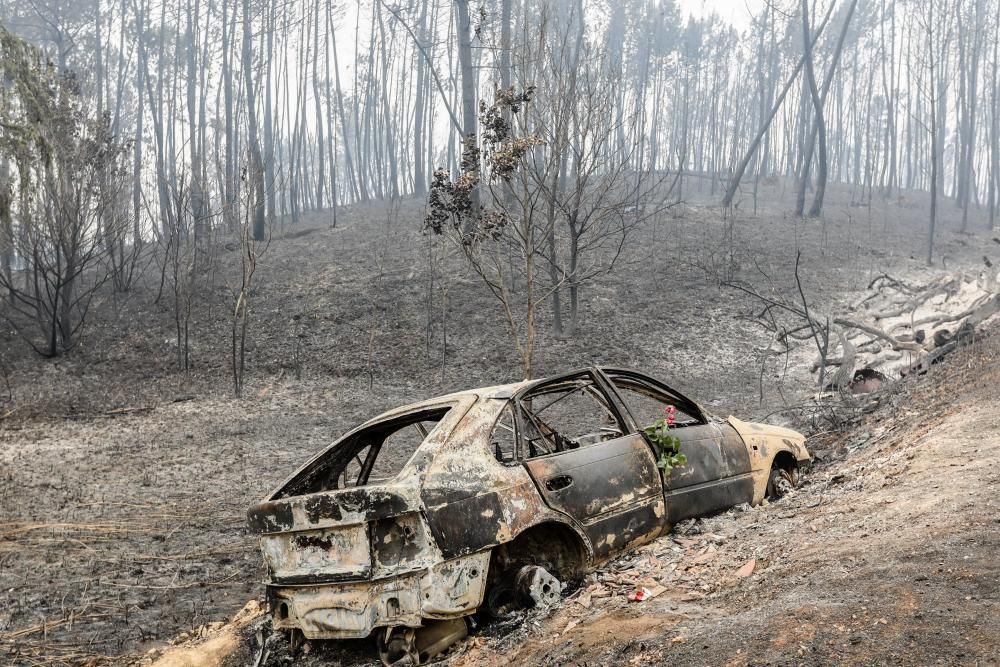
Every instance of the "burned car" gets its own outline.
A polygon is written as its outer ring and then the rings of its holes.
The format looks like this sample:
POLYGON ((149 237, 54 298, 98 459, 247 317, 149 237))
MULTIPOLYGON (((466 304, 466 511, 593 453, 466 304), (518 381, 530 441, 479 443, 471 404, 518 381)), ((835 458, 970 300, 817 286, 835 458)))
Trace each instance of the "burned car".
POLYGON ((560 584, 631 548, 656 538, 681 520, 780 495, 797 482, 799 467, 810 459, 802 435, 788 429, 714 417, 676 390, 640 372, 608 368, 592 368, 550 378, 460 392, 389 411, 347 433, 303 466, 248 515, 250 529, 259 535, 267 573, 267 596, 275 627, 299 638, 359 638, 374 634, 383 660, 388 663, 406 654, 416 665, 466 632, 466 618, 481 609, 498 614, 519 605, 550 602, 560 596, 560 584), (663 474, 644 428, 668 411, 675 416, 670 430, 679 440, 687 463, 663 474))

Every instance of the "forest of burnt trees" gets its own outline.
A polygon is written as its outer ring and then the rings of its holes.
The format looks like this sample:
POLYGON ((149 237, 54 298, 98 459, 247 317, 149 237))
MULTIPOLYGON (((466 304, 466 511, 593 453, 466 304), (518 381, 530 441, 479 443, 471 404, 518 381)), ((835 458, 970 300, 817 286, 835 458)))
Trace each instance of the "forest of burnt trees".
POLYGON ((88 305, 88 290, 105 281, 123 293, 133 286, 144 251, 158 252, 156 265, 176 304, 178 342, 185 338, 200 249, 233 237, 244 249, 244 287, 237 297, 232 334, 236 346, 259 243, 278 227, 296 224, 306 211, 325 211, 336 227, 338 206, 426 193, 437 169, 456 177, 479 171, 480 154, 463 158, 463 148, 485 134, 479 119, 501 90, 534 91, 517 127, 534 141, 521 178, 505 183, 501 199, 523 217, 544 217, 557 328, 562 330, 560 293, 565 286, 575 309, 575 290, 586 279, 577 252, 626 232, 589 221, 588 212, 682 201, 694 178, 725 207, 756 207, 759 183, 782 178, 796 185, 795 215, 822 216, 826 183, 847 184, 856 205, 880 199, 904 204, 908 191, 930 192, 926 261, 934 262, 934 225, 940 206, 959 207, 966 230, 970 210, 984 212, 992 229, 1000 202, 1000 3, 995 0, 790 0, 760 3, 742 33, 715 15, 692 16, 675 0, 555 0, 548 2, 417 0, 346 3, 263 0, 6 0, 1 3, 3 86, 0 90, 0 281, 10 293, 8 321, 32 326, 31 345, 50 357, 72 348, 88 305))

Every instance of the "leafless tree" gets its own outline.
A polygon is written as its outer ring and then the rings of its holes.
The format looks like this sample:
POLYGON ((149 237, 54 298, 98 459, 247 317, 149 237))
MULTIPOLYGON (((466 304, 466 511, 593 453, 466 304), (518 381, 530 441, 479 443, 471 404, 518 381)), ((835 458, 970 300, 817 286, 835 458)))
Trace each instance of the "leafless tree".
POLYGON ((107 248, 102 232, 102 221, 111 217, 106 208, 117 202, 109 191, 108 173, 119 169, 126 147, 111 136, 107 116, 91 119, 76 76, 70 71, 57 72, 46 65, 39 51, 0 27, 0 64, 3 79, 11 84, 0 88, 0 142, 3 154, 11 156, 16 180, 6 183, 4 209, 6 243, 23 265, 15 272, 9 264, 0 274, 0 282, 10 295, 3 314, 39 355, 55 356, 74 348, 96 289, 108 278, 101 269, 107 248))

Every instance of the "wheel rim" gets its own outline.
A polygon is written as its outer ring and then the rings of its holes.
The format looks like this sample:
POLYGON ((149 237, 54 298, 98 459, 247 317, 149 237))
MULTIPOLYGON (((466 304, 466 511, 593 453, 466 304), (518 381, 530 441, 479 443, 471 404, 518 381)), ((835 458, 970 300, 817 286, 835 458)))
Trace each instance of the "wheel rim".
POLYGON ((785 496, 795 488, 796 476, 792 471, 781 469, 775 469, 770 473, 768 495, 774 499, 779 499, 785 496))

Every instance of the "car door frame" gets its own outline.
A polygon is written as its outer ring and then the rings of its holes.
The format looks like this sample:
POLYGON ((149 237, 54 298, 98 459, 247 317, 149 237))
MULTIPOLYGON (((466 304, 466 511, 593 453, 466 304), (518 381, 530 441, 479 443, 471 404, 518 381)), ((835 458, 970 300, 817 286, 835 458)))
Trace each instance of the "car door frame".
POLYGON ((538 492, 548 507, 564 516, 589 538, 596 558, 600 560, 628 547, 646 542, 662 533, 666 526, 666 502, 663 495, 662 476, 657 468, 654 452, 644 436, 637 439, 632 427, 633 423, 618 396, 599 369, 591 366, 535 382, 518 391, 511 399, 515 420, 516 456, 518 464, 524 468, 535 484, 538 492), (578 516, 550 503, 550 491, 542 487, 544 482, 536 472, 540 464, 531 462, 556 461, 561 457, 578 458, 580 452, 595 452, 604 445, 625 447, 625 440, 630 440, 633 447, 641 442, 641 466, 651 466, 656 475, 652 493, 637 496, 635 501, 618 509, 612 514, 596 514, 588 516, 578 516), (524 442, 525 416, 521 403, 526 397, 544 387, 572 381, 576 379, 590 379, 618 424, 621 436, 608 441, 586 445, 577 449, 559 451, 529 458, 524 442))
MULTIPOLYGON (((703 439, 717 442, 719 450, 715 463, 721 472, 729 473, 712 479, 706 479, 676 487, 671 484, 671 476, 660 476, 667 505, 668 521, 672 523, 688 518, 705 515, 744 502, 751 502, 753 497, 753 486, 750 457, 745 444, 734 428, 727 423, 713 418, 694 401, 663 382, 646 374, 627 369, 600 368, 606 382, 616 396, 635 431, 645 435, 644 428, 632 414, 627 402, 614 384, 613 376, 621 376, 644 384, 667 395, 681 411, 696 417, 700 423, 689 427, 699 429, 698 434, 703 437, 689 439, 690 445, 703 439), (712 435, 701 435, 706 430, 712 435)), ((682 453, 685 439, 683 429, 678 429, 677 435, 682 439, 682 453)))
POLYGON ((674 400, 674 404, 678 409, 699 419, 702 424, 707 424, 713 421, 710 414, 697 403, 672 387, 654 377, 634 370, 608 367, 601 367, 596 369, 601 375, 605 383, 613 393, 623 412, 631 421, 632 425, 641 431, 643 427, 638 422, 631 413, 626 402, 614 385, 612 377, 616 375, 631 376, 640 381, 648 383, 654 388, 667 394, 674 400))

